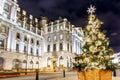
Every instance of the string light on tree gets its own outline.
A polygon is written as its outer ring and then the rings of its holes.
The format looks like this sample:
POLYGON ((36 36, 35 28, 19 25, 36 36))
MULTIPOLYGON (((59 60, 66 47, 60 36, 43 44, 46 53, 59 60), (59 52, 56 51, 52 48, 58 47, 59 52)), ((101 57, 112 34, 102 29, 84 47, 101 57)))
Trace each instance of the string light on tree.
POLYGON ((83 43, 84 43, 82 47, 83 51, 83 54, 77 56, 76 59, 76 64, 75 62, 74 67, 78 68, 78 71, 85 71, 94 69, 99 70, 109 70, 111 71, 115 69, 115 65, 112 63, 112 59, 110 58, 110 54, 111 56, 114 52, 109 46, 109 40, 105 35, 104 31, 101 31, 100 29, 103 23, 103 22, 98 19, 95 14, 94 14, 96 9, 95 6, 90 5, 90 6, 87 11, 89 15, 88 18, 88 24, 85 26, 84 31, 83 43), (85 56, 87 57, 84 57, 85 56))

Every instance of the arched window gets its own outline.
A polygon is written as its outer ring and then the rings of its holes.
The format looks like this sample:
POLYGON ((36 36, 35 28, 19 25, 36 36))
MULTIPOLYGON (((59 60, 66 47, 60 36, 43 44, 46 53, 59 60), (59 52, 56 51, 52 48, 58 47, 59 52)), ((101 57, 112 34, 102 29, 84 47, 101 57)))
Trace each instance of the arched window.
POLYGON ((27 41, 27 36, 24 36, 24 41, 27 41))
POLYGON ((17 69, 17 72, 21 67, 21 61, 17 59, 14 59, 13 62, 13 69, 17 69))
POLYGON ((40 44, 38 40, 37 41, 37 45, 39 45, 40 44))
POLYGON ((39 69, 39 63, 40 62, 36 61, 36 68, 39 69))
POLYGON ((36 49, 36 56, 39 56, 39 49, 36 49))
POLYGON ((53 31, 56 31, 57 30, 57 26, 54 26, 53 29, 53 31))
POLYGON ((33 38, 31 38, 31 42, 33 45, 34 41, 33 38))
POLYGON ((47 67, 50 67, 51 62, 51 58, 49 57, 48 56, 47 63, 47 67))
POLYGON ((67 59, 67 66, 69 69, 70 65, 70 57, 68 55, 66 59, 67 59))
POLYGON ((27 61, 25 59, 22 63, 22 69, 26 69, 27 67, 27 61))
POLYGON ((59 61, 59 67, 63 67, 63 58, 64 57, 60 56, 59 61))
POLYGON ((63 25, 60 25, 59 28, 61 31, 63 29, 63 25))
POLYGON ((16 36, 17 39, 20 39, 20 33, 17 33, 16 36))
POLYGON ((29 68, 32 69, 33 69, 33 61, 31 59, 29 68))

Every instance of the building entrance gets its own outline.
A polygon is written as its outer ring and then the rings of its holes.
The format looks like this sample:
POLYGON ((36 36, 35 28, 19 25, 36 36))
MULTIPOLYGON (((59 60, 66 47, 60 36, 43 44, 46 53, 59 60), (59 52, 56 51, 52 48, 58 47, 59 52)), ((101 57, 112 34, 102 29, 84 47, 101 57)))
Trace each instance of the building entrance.
POLYGON ((53 61, 53 71, 56 72, 56 69, 57 65, 56 61, 53 61))

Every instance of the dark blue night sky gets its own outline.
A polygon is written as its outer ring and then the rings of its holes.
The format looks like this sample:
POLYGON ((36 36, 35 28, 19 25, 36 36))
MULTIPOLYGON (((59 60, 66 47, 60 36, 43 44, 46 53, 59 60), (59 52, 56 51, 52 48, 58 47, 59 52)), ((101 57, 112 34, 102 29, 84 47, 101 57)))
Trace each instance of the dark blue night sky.
POLYGON ((120 0, 18 0, 18 3, 22 9, 26 10, 27 12, 31 14, 35 17, 39 18, 40 16, 44 16, 51 20, 56 20, 60 16, 64 18, 66 18, 73 24, 77 26, 79 26, 83 27, 87 24, 88 14, 86 11, 87 9, 90 5, 91 4, 95 6, 96 6, 97 9, 95 14, 97 15, 99 19, 103 21, 104 23, 102 27, 103 29, 107 31, 107 37, 111 38, 110 39, 110 45, 114 50, 116 52, 120 52, 120 0))

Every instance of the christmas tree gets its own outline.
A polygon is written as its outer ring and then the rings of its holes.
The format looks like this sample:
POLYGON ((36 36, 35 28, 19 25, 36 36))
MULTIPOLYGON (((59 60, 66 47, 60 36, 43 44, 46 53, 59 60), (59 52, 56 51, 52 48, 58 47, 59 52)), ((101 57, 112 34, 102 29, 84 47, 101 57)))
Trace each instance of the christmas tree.
POLYGON ((75 57, 75 63, 73 63, 75 69, 76 67, 78 70, 79 71, 85 71, 94 69, 107 70, 114 70, 115 68, 114 64, 112 63, 112 59, 110 58, 110 54, 111 56, 114 52, 109 46, 109 40, 110 39, 106 38, 104 31, 102 31, 100 30, 101 26, 104 23, 102 22, 96 17, 97 16, 92 13, 95 12, 95 7, 90 6, 90 8, 88 8, 89 17, 88 19, 88 23, 86 27, 84 29, 84 33, 83 42, 84 40, 83 47, 83 54, 77 55, 77 57, 75 57))

